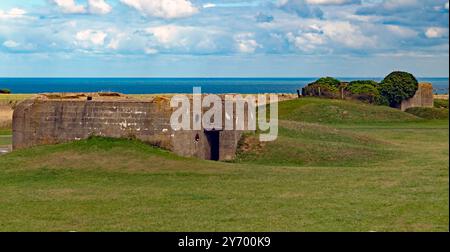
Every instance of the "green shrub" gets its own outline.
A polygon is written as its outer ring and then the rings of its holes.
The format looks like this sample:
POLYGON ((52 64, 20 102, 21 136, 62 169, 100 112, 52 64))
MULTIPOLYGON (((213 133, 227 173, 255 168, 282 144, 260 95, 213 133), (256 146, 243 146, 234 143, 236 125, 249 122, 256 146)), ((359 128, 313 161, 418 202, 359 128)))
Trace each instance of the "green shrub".
POLYGON ((376 98, 380 96, 380 94, 379 90, 375 87, 371 85, 363 84, 359 84, 361 85, 350 85, 347 87, 347 91, 349 91, 352 97, 358 100, 365 101, 365 102, 374 103, 376 98))
POLYGON ((330 77, 323 77, 325 78, 321 78, 314 82, 313 84, 320 85, 324 87, 327 87, 334 88, 338 89, 342 82, 337 79, 330 77))
POLYGON ((379 90, 376 86, 365 84, 361 84, 359 85, 351 85, 347 86, 346 90, 350 92, 355 95, 362 95, 366 94, 367 95, 378 96, 380 95, 380 91, 379 90))
POLYGON ((354 81, 351 81, 348 85, 348 87, 364 85, 369 85, 374 87, 378 87, 379 85, 380 84, 375 81, 371 80, 358 80, 354 81))
POLYGON ((448 110, 449 106, 449 102, 448 100, 440 99, 435 99, 434 102, 434 107, 437 108, 447 108, 448 110))
POLYGON ((342 83, 338 80, 334 78, 330 77, 325 77, 319 79, 312 83, 311 83, 304 88, 303 89, 302 93, 306 96, 318 96, 331 98, 335 98, 339 97, 339 88, 341 84, 342 83))
POLYGON ((11 91, 8 89, 0 89, 0 94, 11 94, 11 91))
POLYGON ((382 97, 379 89, 379 85, 377 82, 370 80, 356 80, 358 81, 353 81, 349 83, 345 89, 348 95, 355 99, 375 104, 382 105, 388 105, 388 102, 382 97))
POLYGON ((410 108, 405 111, 406 112, 414 115, 421 118, 428 119, 448 119, 449 117, 449 111, 448 109, 440 108, 430 108, 420 107, 416 107, 414 108, 410 108))
POLYGON ((374 104, 379 105, 386 106, 390 106, 390 104, 387 98, 383 96, 380 94, 379 96, 375 97, 375 99, 374 104))
POLYGON ((411 74, 406 72, 401 72, 397 71, 390 74, 381 82, 380 87, 381 95, 384 96, 392 107, 398 107, 402 101, 413 97, 418 88, 418 82, 416 78, 411 74))
POLYGON ((316 84, 311 84, 309 85, 303 89, 303 94, 306 96, 316 96, 327 97, 331 98, 338 97, 339 93, 339 92, 338 88, 332 87, 332 86, 316 84))

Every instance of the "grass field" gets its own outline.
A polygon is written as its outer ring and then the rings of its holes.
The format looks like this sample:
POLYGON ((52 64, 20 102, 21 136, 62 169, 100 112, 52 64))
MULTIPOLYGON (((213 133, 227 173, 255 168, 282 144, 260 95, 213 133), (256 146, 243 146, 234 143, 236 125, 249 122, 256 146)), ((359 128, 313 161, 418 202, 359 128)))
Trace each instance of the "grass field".
POLYGON ((280 135, 276 143, 256 144, 251 134, 242 141, 242 148, 236 161, 228 163, 182 158, 136 141, 97 138, 53 146, 43 146, 14 152, 0 157, 0 231, 449 231, 449 149, 448 120, 427 120, 389 108, 369 106, 360 103, 313 99, 304 99, 280 103, 280 135))
POLYGON ((0 150, 3 149, 9 148, 9 147, 12 143, 12 133, 10 129, 4 129, 0 128, 0 150))

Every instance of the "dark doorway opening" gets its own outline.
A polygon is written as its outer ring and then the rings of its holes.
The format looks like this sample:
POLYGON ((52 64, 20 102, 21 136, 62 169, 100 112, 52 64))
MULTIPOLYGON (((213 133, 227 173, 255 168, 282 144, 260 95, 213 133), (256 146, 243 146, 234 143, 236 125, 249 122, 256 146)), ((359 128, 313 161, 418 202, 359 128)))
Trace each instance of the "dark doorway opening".
POLYGON ((205 134, 207 138, 210 148, 210 160, 217 161, 219 161, 220 157, 220 131, 205 131, 205 134))

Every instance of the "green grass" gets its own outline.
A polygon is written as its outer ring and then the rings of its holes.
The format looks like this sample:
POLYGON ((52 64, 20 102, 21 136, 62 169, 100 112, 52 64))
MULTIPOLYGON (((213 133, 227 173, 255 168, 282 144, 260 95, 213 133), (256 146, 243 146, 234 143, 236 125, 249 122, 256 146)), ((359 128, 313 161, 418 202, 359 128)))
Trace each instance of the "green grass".
POLYGON ((241 143, 244 145, 239 154, 237 161, 245 163, 249 163, 294 166, 327 166, 334 167, 369 166, 375 160, 388 159, 401 154, 396 150, 395 146, 372 137, 318 124, 307 123, 288 121, 280 121, 279 126, 279 133, 277 141, 260 144, 252 146, 245 146, 258 142, 258 135, 254 135, 246 136, 241 143))
POLYGON ((33 97, 35 95, 29 94, 0 94, 0 106, 8 106, 13 107, 18 103, 26 99, 33 97))
POLYGON ((417 117, 386 106, 376 106, 356 101, 347 101, 326 99, 314 98, 304 98, 281 103, 279 107, 279 118, 283 120, 289 120, 303 122, 330 124, 375 124, 384 123, 407 122, 414 122, 422 120, 417 117))
POLYGON ((33 94, 0 94, 0 101, 8 101, 6 102, 13 101, 21 101, 30 98, 34 96, 33 94))
POLYGON ((414 115, 421 118, 428 119, 448 119, 449 117, 449 109, 443 108, 428 108, 417 107, 413 108, 410 108, 406 110, 406 112, 414 115))
POLYGON ((12 144, 12 133, 10 129, 0 129, 0 148, 2 147, 6 147, 12 144))
POLYGON ((12 130, 10 129, 0 129, 0 136, 9 135, 7 136, 12 135, 12 130))
POLYGON ((449 100, 439 99, 435 99, 434 102, 434 107, 439 108, 444 108, 448 109, 449 107, 449 100))
POLYGON ((11 145, 12 143, 11 136, 8 136, 0 135, 0 147, 5 146, 11 145))
MULTIPOLYGON (((283 118, 280 129, 280 137, 276 142, 255 147, 249 135, 250 150, 233 163, 212 162, 178 157, 168 152, 153 148, 137 141, 97 138, 53 146, 43 146, 14 152, 0 157, 0 231, 449 231, 449 137, 447 120, 423 120, 405 113, 377 107, 368 109, 377 123, 370 124, 368 116, 357 116, 353 109, 360 111, 359 104, 351 102, 326 102, 355 114, 354 121, 337 118, 328 119, 318 114, 303 121, 298 116, 305 111, 314 112, 311 107, 299 108, 304 104, 319 103, 323 100, 289 101, 280 105, 283 118), (382 116, 380 110, 388 111, 400 117, 391 122, 392 114, 382 116), (292 107, 294 118, 289 119, 287 107, 292 107), (328 122, 318 124, 318 119, 328 122)), ((314 105, 321 112, 323 107, 314 105)))

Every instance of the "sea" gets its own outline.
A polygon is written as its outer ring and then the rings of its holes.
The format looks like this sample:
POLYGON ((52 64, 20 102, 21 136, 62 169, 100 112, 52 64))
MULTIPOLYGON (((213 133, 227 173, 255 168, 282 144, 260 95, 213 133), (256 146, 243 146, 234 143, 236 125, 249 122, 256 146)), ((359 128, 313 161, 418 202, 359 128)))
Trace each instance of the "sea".
MULTIPOLYGON (((201 87, 203 93, 221 94, 232 93, 250 94, 269 93, 295 93, 300 89, 318 78, 0 78, 0 89, 9 89, 12 93, 21 94, 47 93, 50 92, 117 92, 127 94, 154 94, 177 93, 192 93, 194 87, 201 87)), ((422 82, 432 82, 436 94, 448 94, 449 86, 449 78, 417 78, 422 82)), ((370 80, 381 81, 383 78, 338 78, 342 81, 363 80, 370 80)))

